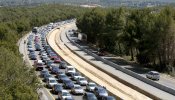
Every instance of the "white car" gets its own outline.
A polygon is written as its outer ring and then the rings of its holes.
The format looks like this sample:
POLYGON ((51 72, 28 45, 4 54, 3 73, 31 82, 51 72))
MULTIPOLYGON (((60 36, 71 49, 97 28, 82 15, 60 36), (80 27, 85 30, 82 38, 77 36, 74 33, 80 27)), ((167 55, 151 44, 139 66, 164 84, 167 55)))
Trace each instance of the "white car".
POLYGON ((88 83, 85 77, 80 77, 77 79, 77 83, 81 85, 87 85, 88 83))
POLYGON ((75 94, 84 94, 84 92, 83 88, 79 85, 75 84, 73 88, 71 90, 72 93, 75 94))
POLYGON ((71 73, 75 73, 76 71, 74 67, 72 66, 67 66, 66 69, 65 73, 68 75, 71 75, 71 73))
POLYGON ((155 71, 149 71, 146 75, 147 78, 154 80, 159 80, 160 78, 159 72, 155 71))
POLYGON ((50 88, 51 88, 55 85, 58 84, 58 83, 55 78, 51 77, 47 79, 46 82, 47 86, 50 88))
POLYGON ((76 81, 78 78, 82 77, 81 74, 77 73, 75 73, 71 76, 74 78, 72 79, 76 81))
POLYGON ((70 93, 66 90, 62 90, 62 92, 58 93, 58 99, 61 100, 69 99, 73 99, 70 93))
POLYGON ((95 87, 97 86, 96 83, 92 82, 89 82, 86 86, 86 90, 90 91, 94 91, 95 87))

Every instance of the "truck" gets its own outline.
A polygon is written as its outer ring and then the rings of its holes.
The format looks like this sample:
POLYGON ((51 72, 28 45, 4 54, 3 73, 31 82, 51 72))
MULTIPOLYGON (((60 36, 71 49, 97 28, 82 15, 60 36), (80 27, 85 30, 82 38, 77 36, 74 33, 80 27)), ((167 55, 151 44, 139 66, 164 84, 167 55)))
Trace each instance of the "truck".
POLYGON ((36 34, 38 30, 38 27, 33 27, 32 32, 32 33, 36 34))
POLYGON ((87 41, 87 35, 83 33, 78 33, 78 41, 85 42, 87 41))

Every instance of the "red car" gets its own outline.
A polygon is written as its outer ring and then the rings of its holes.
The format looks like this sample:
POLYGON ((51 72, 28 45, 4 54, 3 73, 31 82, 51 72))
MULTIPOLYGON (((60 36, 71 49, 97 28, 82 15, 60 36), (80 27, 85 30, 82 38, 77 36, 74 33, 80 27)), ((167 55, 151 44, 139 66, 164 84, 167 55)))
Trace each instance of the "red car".
POLYGON ((56 63, 60 63, 61 61, 62 60, 58 57, 56 58, 54 58, 54 62, 56 63))
POLYGON ((52 59, 50 60, 54 60, 54 59, 59 57, 55 54, 52 54, 48 56, 52 59))

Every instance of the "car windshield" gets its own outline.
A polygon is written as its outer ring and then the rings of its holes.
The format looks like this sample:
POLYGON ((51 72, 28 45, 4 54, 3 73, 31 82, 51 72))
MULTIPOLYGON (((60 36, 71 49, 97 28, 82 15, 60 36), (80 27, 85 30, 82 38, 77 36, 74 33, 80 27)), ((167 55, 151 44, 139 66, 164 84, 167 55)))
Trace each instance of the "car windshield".
POLYGON ((41 72, 43 73, 47 73, 49 72, 45 70, 43 71, 41 72))
POLYGON ((71 95, 67 92, 63 92, 63 94, 61 95, 65 96, 69 96, 71 95))
POLYGON ((99 89, 99 92, 102 93, 106 93, 105 89, 99 89))
POLYGON ((77 87, 73 87, 76 89, 81 89, 81 86, 75 86, 77 87))
POLYGON ((107 97, 107 100, 115 100, 114 97, 107 97))
POLYGON ((73 68, 68 68, 68 70, 73 70, 73 68))
POLYGON ((89 84, 90 87, 95 87, 97 85, 95 84, 89 84))
POLYGON ((97 97, 96 99, 95 95, 92 94, 88 96, 89 100, 97 100, 97 97))
POLYGON ((62 86, 58 85, 56 87, 55 85, 55 89, 61 90, 62 88, 62 86))
POLYGON ((62 78, 66 78, 68 76, 64 75, 59 76, 62 78))
POLYGON ((50 83, 56 83, 56 80, 50 80, 50 83))
POLYGON ((74 76, 80 76, 80 74, 79 73, 75 73, 74 76))
POLYGON ((86 79, 84 78, 80 78, 81 81, 86 79))
POLYGON ((159 73, 151 73, 154 75, 159 75, 159 73))

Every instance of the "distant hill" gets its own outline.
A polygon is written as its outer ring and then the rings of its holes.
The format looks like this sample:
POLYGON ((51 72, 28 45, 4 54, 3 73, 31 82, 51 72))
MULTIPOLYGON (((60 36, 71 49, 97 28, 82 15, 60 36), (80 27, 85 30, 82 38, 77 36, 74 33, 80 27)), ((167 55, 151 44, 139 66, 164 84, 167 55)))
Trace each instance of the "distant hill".
POLYGON ((31 5, 46 4, 60 3, 63 4, 75 5, 88 4, 97 4, 105 6, 119 6, 124 4, 124 5, 128 6, 132 5, 133 5, 133 6, 138 4, 136 3, 142 3, 142 1, 145 5, 145 2, 156 2, 161 4, 162 3, 175 3, 175 0, 0 0, 0 6, 4 6, 19 5, 31 5))

